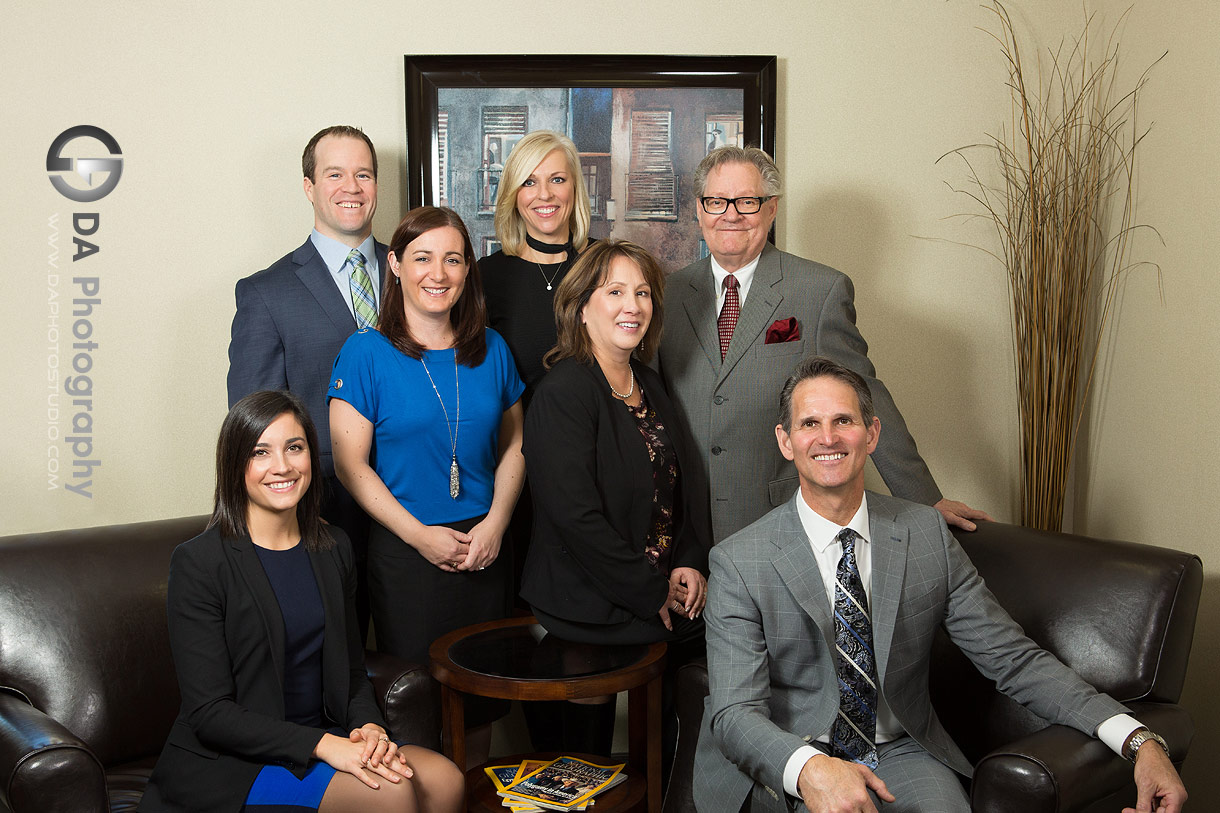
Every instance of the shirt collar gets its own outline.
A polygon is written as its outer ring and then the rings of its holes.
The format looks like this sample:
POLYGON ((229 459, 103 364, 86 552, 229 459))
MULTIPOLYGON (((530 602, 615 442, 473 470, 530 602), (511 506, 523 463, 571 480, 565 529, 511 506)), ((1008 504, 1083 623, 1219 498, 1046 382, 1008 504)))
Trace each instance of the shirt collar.
MULTIPOLYGON (((733 275, 738 279, 739 289, 743 291, 749 288, 754 273, 757 268, 761 254, 736 271, 733 275)), ((724 280, 730 273, 720 266, 713 255, 709 255, 713 277, 716 285, 717 292, 722 292, 724 288, 724 280)))
MULTIPOLYGON (((329 271, 333 275, 337 275, 342 271, 352 247, 324 235, 315 228, 311 234, 311 240, 329 271)), ((366 261, 366 268, 376 283, 377 276, 374 272, 378 270, 378 264, 376 255, 374 239, 371 234, 358 247, 366 261)))
MULTIPOLYGON (((811 508, 798 491, 797 500, 798 515, 806 535, 814 549, 821 552, 834 543, 837 535, 843 527, 823 517, 811 508)), ((867 503, 867 491, 862 496, 860 505, 846 527, 852 529, 867 543, 870 538, 870 534, 867 503)))

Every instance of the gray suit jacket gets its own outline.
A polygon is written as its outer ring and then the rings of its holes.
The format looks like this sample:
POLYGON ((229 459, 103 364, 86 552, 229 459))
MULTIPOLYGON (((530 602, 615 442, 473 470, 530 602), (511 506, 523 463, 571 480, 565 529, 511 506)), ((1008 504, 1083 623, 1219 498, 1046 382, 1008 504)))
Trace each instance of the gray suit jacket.
MULTIPOLYGON (((832 611, 817 564, 797 513, 798 492, 789 502, 711 550, 706 622, 710 690, 696 755, 694 797, 700 813, 736 812, 754 787, 754 803, 764 809, 784 810, 782 775, 788 758, 801 746, 829 732, 839 706, 832 611)), ((934 632, 943 625, 951 639, 998 688, 1049 722, 1069 725, 1091 735, 1102 721, 1127 710, 1110 697, 1098 693, 1052 655, 1037 647, 996 601, 938 514, 933 508, 870 492, 868 496, 872 562, 871 610, 880 689, 904 729, 931 754, 959 773, 970 775, 971 766, 943 728, 931 704, 927 685, 934 632)))
MULTIPOLYGON (((317 428, 323 475, 335 478, 330 439, 329 414, 326 397, 334 361, 346 338, 357 330, 355 321, 310 238, 303 245, 265 269, 236 283, 236 311, 232 325, 227 384, 229 406, 252 392, 267 389, 292 391, 303 400, 317 428)), ((382 275, 387 267, 386 246, 376 243, 376 255, 382 275)))
POLYGON ((942 497, 887 389, 875 376, 865 342, 855 325, 854 290, 849 277, 833 269, 780 251, 769 244, 764 248, 723 364, 720 358, 716 308, 717 294, 708 257, 674 273, 667 282, 664 332, 659 354, 659 369, 698 446, 710 488, 713 538, 717 543, 785 502, 797 489, 796 469, 780 455, 774 434, 781 386, 804 357, 823 355, 863 375, 869 384, 883 433, 872 459, 892 494, 931 506, 942 497), (791 316, 798 320, 801 336, 798 341, 766 344, 767 327, 791 316))

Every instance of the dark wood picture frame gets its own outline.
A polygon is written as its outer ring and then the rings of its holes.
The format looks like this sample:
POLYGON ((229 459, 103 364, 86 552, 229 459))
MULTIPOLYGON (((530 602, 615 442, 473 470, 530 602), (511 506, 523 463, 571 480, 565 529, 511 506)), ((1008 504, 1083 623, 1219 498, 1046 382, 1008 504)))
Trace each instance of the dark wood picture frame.
MULTIPOLYGON (((777 58, 773 56, 541 55, 408 55, 404 57, 407 137, 407 200, 410 207, 438 203, 438 187, 450 195, 448 174, 442 181, 441 156, 441 132, 439 94, 448 89, 507 89, 562 89, 575 96, 571 89, 592 88, 648 92, 690 89, 719 89, 741 92, 741 119, 722 126, 736 144, 757 146, 775 155, 777 58)), ((679 183, 677 174, 654 190, 640 183, 640 201, 609 199, 609 205, 590 190, 595 220, 600 216, 616 221, 667 221, 671 224, 653 223, 657 230, 695 231, 695 243, 698 239, 688 170, 679 183), (650 192, 674 202, 669 205, 653 205, 649 199, 650 192)), ((464 218, 482 221, 490 218, 489 196, 499 178, 482 178, 483 191, 461 188, 465 196, 477 195, 477 203, 458 208, 464 218)), ((517 136, 483 136, 492 158, 506 156, 517 136)), ((467 222, 477 243, 487 238, 488 224, 467 222)), ((693 252, 689 233, 681 248, 672 247, 676 256, 693 252)), ((706 130, 722 129, 709 114, 706 130)), ((454 134, 470 139, 469 125, 454 134)), ((525 131, 548 126, 530 121, 525 131)), ((609 171, 609 157, 601 171, 609 171)), ((466 178, 472 189, 478 182, 466 178)), ((693 169, 687 159, 683 169, 693 169)))

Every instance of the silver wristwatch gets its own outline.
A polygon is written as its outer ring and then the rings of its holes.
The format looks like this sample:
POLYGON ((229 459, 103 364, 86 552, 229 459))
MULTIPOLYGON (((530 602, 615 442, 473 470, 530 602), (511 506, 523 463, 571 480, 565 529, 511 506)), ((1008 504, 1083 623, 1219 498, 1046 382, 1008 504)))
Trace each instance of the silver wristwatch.
POLYGON ((1134 762, 1141 746, 1146 742, 1150 740, 1155 741, 1165 752, 1169 757, 1169 749, 1165 739, 1145 727, 1141 727, 1132 734, 1124 749, 1124 757, 1130 761, 1134 762))

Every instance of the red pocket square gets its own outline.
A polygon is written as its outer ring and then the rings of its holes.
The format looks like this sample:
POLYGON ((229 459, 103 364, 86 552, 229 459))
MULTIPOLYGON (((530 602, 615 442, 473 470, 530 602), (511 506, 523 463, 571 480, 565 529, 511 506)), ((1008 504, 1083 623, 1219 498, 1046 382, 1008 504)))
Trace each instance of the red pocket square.
POLYGON ((765 344, 771 344, 797 341, 801 339, 800 325, 794 316, 786 319, 777 320, 766 330, 765 344))

